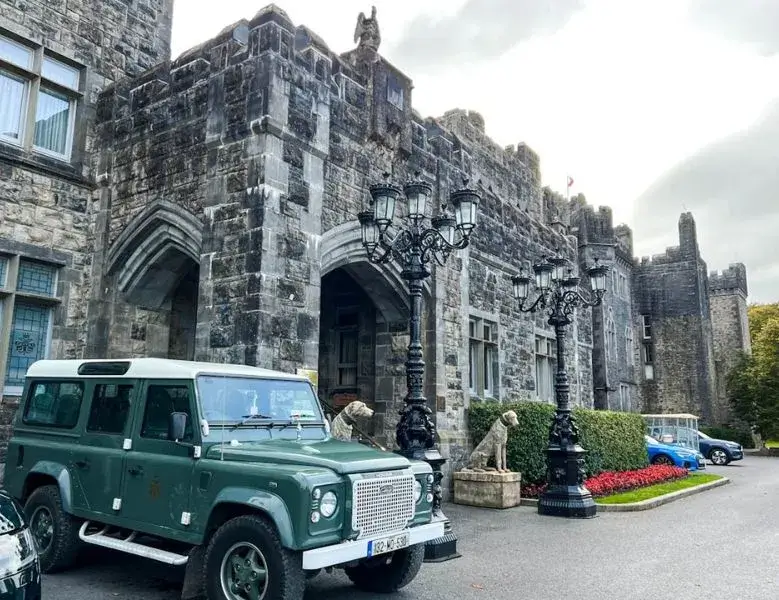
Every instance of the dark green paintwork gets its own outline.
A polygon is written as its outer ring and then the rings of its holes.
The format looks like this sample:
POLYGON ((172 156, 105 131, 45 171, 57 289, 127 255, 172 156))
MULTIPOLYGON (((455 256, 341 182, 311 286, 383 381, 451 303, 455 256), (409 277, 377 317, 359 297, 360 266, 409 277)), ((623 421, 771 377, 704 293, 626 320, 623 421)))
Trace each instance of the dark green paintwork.
MULTIPOLYGON (((272 431, 276 439, 263 439, 268 430, 252 429, 260 440, 232 445, 230 431, 214 428, 206 439, 195 422, 192 439, 186 444, 140 436, 148 382, 122 378, 121 382, 135 384, 131 414, 121 436, 86 432, 85 428, 95 384, 116 383, 117 379, 87 378, 78 426, 70 430, 25 426, 21 421, 24 403, 20 409, 7 457, 6 486, 15 498, 24 500, 25 482, 31 474, 45 475, 60 486, 65 510, 78 517, 115 525, 191 544, 203 543, 212 518, 226 506, 265 513, 276 524, 284 547, 305 549, 338 543, 354 535, 350 528, 352 480, 361 473, 405 469, 412 465, 422 481, 431 468, 425 463, 412 463, 397 454, 328 438, 321 427, 305 427, 299 442, 294 427, 272 431), (340 502, 334 515, 315 524, 310 521, 311 510, 317 506, 311 494, 315 487, 336 492, 340 502), (112 510, 113 498, 122 498, 121 511, 112 510), (132 439, 132 450, 122 448, 124 438, 132 439), (190 513, 189 525, 181 524, 183 512, 190 513), (202 447, 201 458, 194 458, 194 446, 202 447)), ((418 505, 414 525, 431 522, 431 506, 424 501, 418 505)), ((191 415, 200 414, 195 400, 193 380, 170 382, 191 387, 191 415)))

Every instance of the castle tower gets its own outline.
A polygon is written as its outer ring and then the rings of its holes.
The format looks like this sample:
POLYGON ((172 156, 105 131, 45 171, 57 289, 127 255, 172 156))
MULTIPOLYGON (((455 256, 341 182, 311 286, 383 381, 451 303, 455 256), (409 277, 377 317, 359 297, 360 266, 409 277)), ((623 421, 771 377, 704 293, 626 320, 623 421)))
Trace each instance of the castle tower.
POLYGON ((726 387, 727 376, 742 352, 751 352, 751 344, 747 308, 747 299, 748 293, 746 267, 741 263, 734 263, 722 272, 710 272, 709 277, 709 290, 714 349, 714 358, 717 376, 716 381, 716 401, 714 411, 716 423, 728 423, 731 417, 726 387))

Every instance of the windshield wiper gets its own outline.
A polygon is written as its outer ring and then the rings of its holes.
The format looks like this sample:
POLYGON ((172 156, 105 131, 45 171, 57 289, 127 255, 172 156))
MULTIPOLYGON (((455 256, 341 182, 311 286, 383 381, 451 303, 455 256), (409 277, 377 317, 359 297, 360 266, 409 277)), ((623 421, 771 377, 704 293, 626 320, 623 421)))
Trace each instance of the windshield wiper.
MULTIPOLYGON (((243 415, 241 418, 242 420, 234 425, 230 430, 231 431, 239 427, 247 424, 253 420, 258 419, 272 419, 273 417, 261 414, 256 414, 252 415, 243 415)), ((269 426, 273 425, 271 423, 269 426)))

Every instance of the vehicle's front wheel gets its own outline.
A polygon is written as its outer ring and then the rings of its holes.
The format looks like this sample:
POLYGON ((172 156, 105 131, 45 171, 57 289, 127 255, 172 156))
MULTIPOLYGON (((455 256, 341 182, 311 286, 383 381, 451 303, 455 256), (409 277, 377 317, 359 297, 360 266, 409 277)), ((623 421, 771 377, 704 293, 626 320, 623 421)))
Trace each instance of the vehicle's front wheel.
POLYGON ((417 575, 423 562, 425 549, 423 544, 418 544, 393 553, 365 560, 355 567, 349 567, 345 569, 345 573, 358 589, 375 593, 393 593, 409 584, 417 575))
POLYGON ((730 461, 728 454, 723 450, 719 448, 715 448, 710 451, 709 458, 714 465, 723 466, 727 465, 730 461))
POLYGON ((659 465, 665 465, 672 466, 676 463, 668 456, 664 454, 659 454, 652 460, 652 464, 659 465))
POLYGON ((74 563, 81 545, 78 533, 80 522, 63 510, 61 498, 58 486, 54 485, 48 485, 37 488, 30 496, 25 504, 25 512, 30 522, 30 531, 33 536, 40 557, 41 569, 44 573, 52 573, 66 569, 74 563))
POLYGON ((283 548, 275 528, 259 516, 247 515, 234 518, 222 525, 213 535, 208 545, 205 556, 204 585, 208 600, 302 600, 305 588, 305 578, 300 554, 283 548))

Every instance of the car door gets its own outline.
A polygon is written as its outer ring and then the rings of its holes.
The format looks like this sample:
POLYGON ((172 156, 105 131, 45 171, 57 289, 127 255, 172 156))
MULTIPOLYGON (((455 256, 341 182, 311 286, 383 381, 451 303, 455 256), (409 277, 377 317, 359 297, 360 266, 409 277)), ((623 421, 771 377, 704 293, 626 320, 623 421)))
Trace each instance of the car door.
POLYGON ((194 469, 193 444, 199 444, 199 428, 194 426, 195 400, 193 384, 187 380, 147 380, 142 387, 143 410, 138 412, 139 417, 132 426, 132 449, 125 453, 121 515, 134 528, 151 533, 185 529, 188 522, 185 513, 189 513, 190 485, 194 469), (168 437, 169 416, 173 412, 185 412, 188 416, 185 438, 178 443, 168 437))
POLYGON ((133 380, 108 379, 94 381, 88 386, 89 402, 87 423, 72 453, 71 472, 75 474, 73 500, 75 509, 87 512, 108 515, 116 515, 115 502, 121 495, 125 455, 132 424, 132 410, 137 394, 136 385, 133 380))

